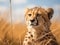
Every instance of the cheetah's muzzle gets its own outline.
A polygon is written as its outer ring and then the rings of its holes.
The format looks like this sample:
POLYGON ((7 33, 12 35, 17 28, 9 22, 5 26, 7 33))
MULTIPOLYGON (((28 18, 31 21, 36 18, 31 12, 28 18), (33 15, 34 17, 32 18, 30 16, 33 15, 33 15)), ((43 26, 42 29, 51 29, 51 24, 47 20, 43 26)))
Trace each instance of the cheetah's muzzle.
POLYGON ((34 26, 38 26, 38 20, 36 19, 30 20, 31 24, 29 25, 34 26))

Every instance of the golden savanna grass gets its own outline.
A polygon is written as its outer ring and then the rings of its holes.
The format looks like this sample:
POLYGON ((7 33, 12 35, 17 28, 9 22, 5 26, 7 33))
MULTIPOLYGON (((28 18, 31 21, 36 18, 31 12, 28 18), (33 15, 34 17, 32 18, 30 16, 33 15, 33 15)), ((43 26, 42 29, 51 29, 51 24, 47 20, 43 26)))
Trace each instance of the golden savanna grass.
POLYGON ((17 24, 12 24, 8 22, 2 18, 0 18, 0 45, 22 45, 22 42, 24 34, 26 31, 27 30, 25 25, 21 23, 17 24))
MULTIPOLYGON (((22 44, 24 37, 25 34, 27 30, 26 25, 21 23, 18 24, 14 23, 16 24, 12 24, 8 22, 2 18, 0 16, 0 45, 22 45, 22 44)), ((54 23, 52 21, 51 30, 52 32, 56 38, 59 44, 60 45, 60 24, 58 22, 54 23)))

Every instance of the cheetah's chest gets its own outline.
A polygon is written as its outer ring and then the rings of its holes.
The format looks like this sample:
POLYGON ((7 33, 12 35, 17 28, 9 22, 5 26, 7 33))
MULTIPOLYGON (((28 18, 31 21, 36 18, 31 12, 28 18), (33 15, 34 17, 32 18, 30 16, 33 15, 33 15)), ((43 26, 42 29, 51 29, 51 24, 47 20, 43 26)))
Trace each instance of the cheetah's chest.
POLYGON ((37 37, 36 30, 32 29, 33 30, 28 30, 27 35, 30 39, 34 39, 34 41, 37 37))

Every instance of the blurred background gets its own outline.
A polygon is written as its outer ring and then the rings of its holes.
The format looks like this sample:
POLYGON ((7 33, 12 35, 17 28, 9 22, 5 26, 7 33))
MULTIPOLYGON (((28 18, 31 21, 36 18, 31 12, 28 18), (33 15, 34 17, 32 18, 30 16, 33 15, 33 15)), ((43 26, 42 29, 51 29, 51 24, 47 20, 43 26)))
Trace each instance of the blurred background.
POLYGON ((51 29, 59 44, 60 45, 60 0, 0 0, 0 45, 22 45, 22 42, 25 34, 27 30, 25 23, 24 16, 25 15, 24 12, 26 8, 32 8, 36 6, 46 8, 50 7, 54 9, 54 14, 52 19, 51 20, 52 25, 51 23, 51 29), (54 31, 53 32, 53 30, 54 30, 54 31))

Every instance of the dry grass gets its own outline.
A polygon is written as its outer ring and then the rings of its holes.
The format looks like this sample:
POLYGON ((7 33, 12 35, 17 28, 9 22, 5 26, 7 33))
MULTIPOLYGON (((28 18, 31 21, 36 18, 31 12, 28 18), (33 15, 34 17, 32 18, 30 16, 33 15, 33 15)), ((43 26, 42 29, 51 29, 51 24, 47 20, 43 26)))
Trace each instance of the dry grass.
POLYGON ((0 18, 0 45, 22 45, 21 40, 23 39, 20 39, 24 37, 21 37, 25 34, 23 34, 27 29, 24 27, 26 26, 20 23, 21 24, 13 24, 13 25, 9 23, 5 20, 2 18, 0 18))
MULTIPOLYGON (((0 45, 22 45, 22 42, 24 38, 24 36, 27 30, 25 25, 21 23, 17 24, 14 24, 12 25, 5 20, 1 18, 0 23, 0 45)), ((55 30, 53 33, 57 40, 60 45, 60 24, 58 23, 52 23, 51 28, 52 31, 55 30)))
POLYGON ((54 23, 52 23, 51 28, 52 32, 54 29, 55 31, 51 33, 53 33, 57 40, 59 44, 60 45, 60 23, 58 22, 54 23))

